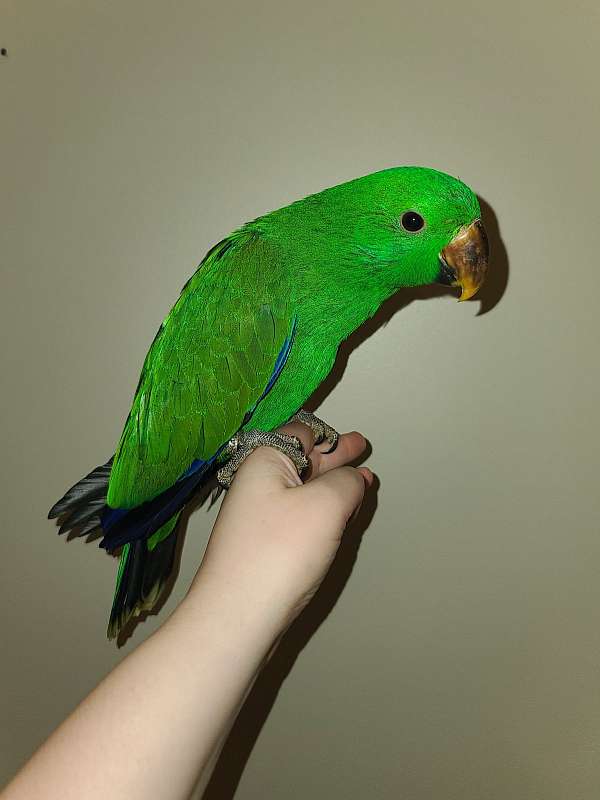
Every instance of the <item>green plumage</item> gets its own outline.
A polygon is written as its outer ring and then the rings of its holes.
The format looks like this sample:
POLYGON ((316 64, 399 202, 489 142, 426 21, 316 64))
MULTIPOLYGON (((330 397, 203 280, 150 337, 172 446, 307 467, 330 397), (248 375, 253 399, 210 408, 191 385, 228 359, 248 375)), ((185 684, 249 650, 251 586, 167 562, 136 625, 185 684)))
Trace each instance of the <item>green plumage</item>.
MULTIPOLYGON (((208 460, 238 430, 265 390, 284 342, 295 324, 294 340, 285 366, 272 388, 259 403, 246 427, 270 430, 288 421, 330 372, 340 343, 377 310, 382 302, 402 287, 434 283, 439 276, 439 254, 461 227, 469 224, 481 215, 477 198, 463 183, 442 173, 414 166, 386 170, 331 188, 250 222, 214 247, 191 278, 158 332, 146 358, 135 397, 112 464, 106 501, 109 507, 131 509, 159 495, 173 485, 197 459, 208 460), (426 221, 423 229, 412 234, 399 223, 406 210, 416 210, 426 221)), ((170 530, 172 523, 148 539, 149 553, 170 530)), ((143 596, 136 598, 137 608, 144 605, 143 596)), ((118 625, 126 618, 120 609, 118 625)))
POLYGON ((272 268, 275 256, 272 248, 250 231, 242 231, 225 240, 212 251, 185 287, 179 299, 161 326, 146 359, 131 410, 118 446, 110 478, 107 502, 113 508, 133 508, 171 486, 186 470, 195 459, 207 460, 239 427, 247 410, 257 400, 268 381, 279 351, 289 331, 291 312, 288 297, 277 295, 278 274, 272 268))

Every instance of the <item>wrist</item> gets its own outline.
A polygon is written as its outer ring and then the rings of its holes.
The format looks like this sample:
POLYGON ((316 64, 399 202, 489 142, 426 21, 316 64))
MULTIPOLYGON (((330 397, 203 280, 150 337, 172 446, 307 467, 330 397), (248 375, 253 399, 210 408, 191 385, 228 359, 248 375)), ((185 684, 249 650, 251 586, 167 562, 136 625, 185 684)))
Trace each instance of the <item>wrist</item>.
POLYGON ((289 624, 289 613, 268 592, 256 591, 256 586, 246 587, 243 581, 213 573, 209 568, 202 566, 198 571, 187 594, 173 615, 173 619, 189 626, 196 641, 202 640, 204 646, 208 640, 210 646, 222 648, 237 660, 247 658, 259 662, 263 660, 289 624))

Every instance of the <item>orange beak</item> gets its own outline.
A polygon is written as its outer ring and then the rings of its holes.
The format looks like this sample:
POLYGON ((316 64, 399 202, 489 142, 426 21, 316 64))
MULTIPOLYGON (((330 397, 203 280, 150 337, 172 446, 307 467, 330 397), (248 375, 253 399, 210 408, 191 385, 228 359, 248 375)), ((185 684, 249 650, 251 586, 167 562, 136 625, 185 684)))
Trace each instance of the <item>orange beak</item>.
POLYGON ((472 223, 460 229, 450 243, 444 247, 439 256, 440 264, 440 277, 439 282, 448 285, 461 287, 460 301, 467 300, 474 296, 484 282, 488 266, 489 256, 489 242, 484 228, 480 220, 476 220, 472 223))

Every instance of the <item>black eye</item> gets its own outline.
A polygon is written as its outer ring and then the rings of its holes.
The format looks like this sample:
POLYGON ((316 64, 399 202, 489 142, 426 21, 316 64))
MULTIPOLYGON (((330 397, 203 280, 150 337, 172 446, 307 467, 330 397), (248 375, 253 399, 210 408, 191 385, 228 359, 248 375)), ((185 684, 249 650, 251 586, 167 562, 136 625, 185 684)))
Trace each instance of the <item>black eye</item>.
POLYGON ((403 214, 401 221, 402 227, 409 232, 416 232, 422 229, 425 223, 423 217, 414 211, 408 211, 403 214))

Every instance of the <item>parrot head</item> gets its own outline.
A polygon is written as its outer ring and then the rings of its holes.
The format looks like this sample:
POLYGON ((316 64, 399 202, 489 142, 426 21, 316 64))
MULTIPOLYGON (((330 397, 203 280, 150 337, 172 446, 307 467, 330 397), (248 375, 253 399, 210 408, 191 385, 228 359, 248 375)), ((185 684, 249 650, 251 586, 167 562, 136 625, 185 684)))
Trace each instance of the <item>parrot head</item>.
POLYGON ((327 286, 340 303, 354 302, 377 303, 404 287, 427 285, 437 283, 461 288, 460 301, 474 296, 484 282, 488 264, 489 246, 477 197, 469 187, 454 177, 429 168, 406 166, 383 170, 319 192, 256 221, 272 231, 291 251, 313 295, 318 295, 327 286), (313 265, 313 283, 307 265, 313 265))
POLYGON ((481 218, 479 202, 471 189, 459 180, 441 172, 421 167, 399 167, 371 175, 345 185, 359 191, 367 210, 354 229, 354 243, 359 260, 370 264, 384 280, 394 282, 394 288, 438 283, 461 288, 460 300, 466 300, 474 296, 484 282, 488 266, 489 244, 481 218))

